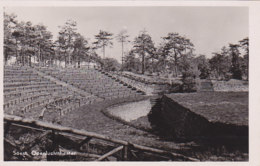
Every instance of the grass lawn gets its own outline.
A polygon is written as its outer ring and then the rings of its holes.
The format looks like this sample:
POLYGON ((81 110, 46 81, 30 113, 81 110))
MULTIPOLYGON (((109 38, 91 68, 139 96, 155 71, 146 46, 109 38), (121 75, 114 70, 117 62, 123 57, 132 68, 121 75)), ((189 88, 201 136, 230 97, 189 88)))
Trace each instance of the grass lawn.
MULTIPOLYGON (((122 121, 117 118, 114 118, 110 116, 106 116, 102 111, 107 107, 113 105, 113 103, 118 104, 118 99, 113 101, 109 101, 98 103, 88 106, 84 106, 77 110, 71 112, 62 119, 62 125, 99 133, 102 134, 134 143, 152 147, 159 148, 171 151, 180 153, 203 160, 248 160, 248 153, 240 150, 220 147, 201 147, 197 143, 193 142, 176 142, 165 140, 154 134, 142 129, 149 129, 150 125, 147 117, 142 117, 136 120, 131 121, 130 124, 126 123, 122 123, 122 121), (234 155, 236 156, 234 159, 234 155)), ((240 103, 244 109, 248 104, 248 93, 241 93, 235 92, 233 93, 211 92, 208 93, 180 94, 170 94, 169 96, 179 95, 179 96, 183 95, 183 99, 189 98, 193 103, 203 102, 209 104, 216 105, 216 106, 220 103, 224 104, 224 102, 233 103, 240 103), (215 98, 215 102, 212 103, 212 96, 216 97, 215 98), (197 94, 197 97, 192 96, 197 94), (211 95, 210 97, 206 95, 211 95)), ((237 105, 238 109, 241 107, 237 105)))
POLYGON ((179 104, 189 109, 197 114, 201 115, 207 119, 211 122, 219 122, 229 124, 243 125, 248 126, 248 92, 200 92, 198 93, 178 93, 167 95, 169 97, 179 104))

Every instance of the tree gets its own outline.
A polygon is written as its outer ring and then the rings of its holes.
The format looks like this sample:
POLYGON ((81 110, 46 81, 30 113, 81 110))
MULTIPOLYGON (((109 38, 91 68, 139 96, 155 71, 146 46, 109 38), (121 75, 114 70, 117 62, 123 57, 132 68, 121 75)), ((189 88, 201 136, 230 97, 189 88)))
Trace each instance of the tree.
POLYGON ((72 64, 71 58, 71 54, 72 54, 74 48, 74 44, 75 38, 77 33, 76 32, 77 28, 76 27, 77 23, 75 21, 71 20, 67 20, 64 25, 60 27, 60 28, 59 34, 57 42, 59 42, 59 49, 64 53, 65 59, 65 67, 67 67, 67 64, 72 64))
POLYGON ((52 55, 54 50, 53 49, 52 36, 51 32, 47 31, 46 27, 42 25, 35 25, 34 27, 30 21, 27 22, 23 22, 17 23, 12 34, 13 38, 15 39, 16 55, 16 62, 21 62, 24 66, 26 63, 30 66, 32 62, 32 58, 33 56, 35 60, 36 59, 35 55, 37 55, 38 62, 44 61, 45 64, 46 57, 52 55))
POLYGON ((8 60, 15 52, 16 54, 17 49, 15 39, 13 35, 12 34, 14 30, 15 25, 16 27, 17 22, 16 18, 17 16, 13 14, 9 15, 4 12, 4 63, 6 64, 8 60))
POLYGON ((228 79, 228 74, 230 66, 230 64, 228 62, 228 57, 221 55, 223 54, 217 53, 213 53, 214 55, 209 61, 211 71, 217 79, 228 79))
POLYGON ((249 41, 248 37, 245 38, 239 41, 240 45, 240 47, 241 47, 245 50, 245 54, 243 56, 242 66, 241 67, 244 74, 245 75, 247 80, 248 80, 248 76, 249 62, 249 41))
POLYGON ((61 62, 64 61, 65 61, 66 64, 65 52, 66 48, 65 50, 65 39, 61 36, 59 36, 57 40, 54 42, 56 50, 55 48, 55 58, 58 62, 59 60, 59 66, 61 66, 61 62))
POLYGON ((150 53, 146 58, 145 64, 147 64, 146 69, 147 69, 152 73, 154 73, 154 71, 159 71, 155 68, 157 68, 158 58, 159 58, 158 53, 156 47, 154 47, 150 53))
POLYGON ((220 79, 230 79, 231 77, 230 69, 231 63, 230 51, 226 46, 222 47, 221 52, 213 53, 214 56, 209 60, 210 67, 211 73, 215 78, 220 79))
POLYGON ((21 22, 16 24, 15 31, 13 32, 13 36, 17 39, 15 40, 19 40, 18 45, 19 51, 20 51, 19 55, 16 60, 23 64, 24 65, 26 64, 31 65, 31 57, 33 56, 34 52, 34 32, 34 28, 31 22, 30 21, 24 22, 23 21, 21 22))
POLYGON ((136 56, 136 55, 132 49, 125 57, 125 62, 122 66, 122 69, 125 70, 133 72, 136 72, 140 70, 141 62, 136 56))
POLYGON ((15 44, 16 52, 15 50, 16 58, 16 63, 22 63, 22 58, 23 54, 22 56, 23 50, 23 44, 24 30, 25 22, 17 22, 15 25, 14 29, 12 33, 12 37, 13 36, 15 40, 15 44))
POLYGON ((103 50, 103 58, 105 58, 105 47, 110 46, 111 46, 114 44, 110 41, 113 39, 112 36, 113 34, 106 31, 100 30, 99 34, 95 35, 95 39, 98 40, 93 43, 97 49, 100 48, 104 49, 103 50))
POLYGON ((245 38, 239 41, 241 47, 244 48, 246 53, 245 54, 245 55, 249 55, 249 41, 248 37, 245 38))
POLYGON ((196 64, 199 71, 200 71, 199 76, 201 79, 205 79, 209 78, 210 74, 210 69, 208 60, 205 55, 201 55, 197 57, 194 60, 196 64))
MULTIPOLYGON (((164 42, 163 44, 162 53, 163 53, 165 58, 168 59, 169 62, 173 64, 176 78, 179 72, 179 68, 182 67, 180 66, 185 67, 186 64, 180 64, 181 61, 180 60, 182 57, 182 62, 186 63, 187 62, 185 58, 187 58, 192 55, 193 55, 192 53, 194 49, 194 46, 192 42, 188 39, 179 35, 178 33, 167 33, 169 34, 165 37, 163 37, 164 42)), ((183 68, 183 69, 187 70, 184 68, 183 68)))
POLYGON ((52 33, 47 30, 46 26, 41 24, 37 25, 33 25, 30 21, 24 22, 25 21, 18 22, 15 15, 11 14, 12 15, 5 14, 4 29, 5 27, 5 37, 4 41, 5 45, 5 60, 8 60, 9 56, 15 54, 16 63, 20 63, 23 65, 30 65, 31 67, 33 57, 35 63, 37 57, 39 64, 42 60, 45 63, 48 59, 50 63, 53 60, 54 48, 52 40, 52 33))
POLYGON ((170 53, 170 49, 168 44, 167 46, 165 42, 162 43, 161 42, 157 52, 158 58, 158 63, 157 68, 160 68, 162 72, 163 69, 166 73, 167 70, 168 62, 167 58, 170 53))
POLYGON ((120 65, 116 59, 112 58, 105 58, 104 60, 103 58, 101 64, 103 69, 106 71, 118 71, 120 69, 120 65))
POLYGON ((133 51, 138 54, 141 59, 142 69, 142 74, 144 74, 145 70, 145 60, 146 56, 152 55, 155 51, 156 50, 154 44, 150 35, 145 32, 147 31, 142 31, 139 35, 139 36, 134 39, 134 42, 133 51))
POLYGON ((35 30, 35 36, 36 36, 35 40, 35 44, 36 44, 35 48, 37 48, 37 52, 36 54, 38 55, 37 58, 40 65, 41 65, 43 61, 43 65, 47 64, 46 63, 46 60, 51 57, 52 59, 57 57, 49 56, 55 54, 54 49, 55 46, 52 40, 53 36, 51 32, 47 30, 47 27, 41 24, 39 24, 34 26, 35 30))
POLYGON ((124 62, 124 43, 131 42, 128 40, 129 36, 128 34, 127 36, 127 31, 126 30, 122 30, 116 37, 118 42, 122 43, 121 44, 122 52, 122 66, 124 62))
POLYGON ((78 68, 80 68, 80 62, 83 60, 85 60, 88 54, 88 52, 90 48, 91 47, 87 47, 88 43, 88 42, 82 35, 78 33, 76 36, 74 43, 74 47, 73 56, 74 54, 73 58, 76 63, 77 60, 78 64, 78 68))
POLYGON ((240 67, 239 58, 240 53, 238 47, 239 49, 239 45, 235 44, 229 44, 230 50, 230 54, 232 58, 230 72, 231 70, 232 76, 232 78, 237 79, 242 79, 242 72, 240 67))

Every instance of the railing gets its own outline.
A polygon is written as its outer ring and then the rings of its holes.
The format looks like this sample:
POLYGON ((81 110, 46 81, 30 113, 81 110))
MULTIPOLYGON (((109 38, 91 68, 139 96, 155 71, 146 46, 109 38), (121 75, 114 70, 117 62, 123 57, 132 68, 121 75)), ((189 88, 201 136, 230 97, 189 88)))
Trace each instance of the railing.
MULTIPOLYGON (((111 149, 103 155, 90 153, 89 152, 75 151, 60 147, 59 148, 59 152, 66 152, 75 153, 79 156, 88 158, 93 158, 97 161, 109 160, 110 156, 116 157, 117 160, 126 161, 137 161, 142 160, 139 158, 139 154, 142 153, 142 155, 159 156, 161 159, 166 160, 197 161, 199 160, 179 154, 163 150, 153 148, 145 146, 135 144, 125 141, 108 137, 103 135, 83 130, 80 130, 53 124, 40 121, 33 120, 11 115, 5 115, 4 119, 5 127, 5 139, 4 137, 5 144, 9 144, 19 150, 19 145, 16 145, 10 140, 6 136, 10 130, 10 126, 16 126, 24 128, 28 130, 28 129, 40 131, 44 133, 39 136, 33 141, 30 143, 30 147, 39 143, 42 138, 50 134, 52 139, 52 145, 50 145, 54 147, 48 147, 51 149, 55 149, 59 143, 55 138, 62 135, 68 138, 75 137, 81 140, 74 149, 78 149, 84 145, 88 143, 93 139, 99 140, 100 141, 104 141, 108 142, 113 145, 114 148, 111 151, 111 149)), ((25 149, 28 151, 29 146, 25 149)), ((28 152, 29 156, 27 157, 32 157, 28 152)))

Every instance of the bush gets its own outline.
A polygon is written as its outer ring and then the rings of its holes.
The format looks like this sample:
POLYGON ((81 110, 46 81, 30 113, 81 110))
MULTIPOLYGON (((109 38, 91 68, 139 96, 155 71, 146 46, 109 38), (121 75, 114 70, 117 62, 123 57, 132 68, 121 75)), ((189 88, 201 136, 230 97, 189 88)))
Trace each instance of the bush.
POLYGON ((232 78, 235 79, 242 80, 242 72, 240 68, 238 67, 232 67, 231 70, 232 74, 232 78))
POLYGON ((196 81, 195 83, 196 75, 191 71, 186 71, 182 73, 182 86, 181 88, 183 92, 195 92, 196 90, 196 81))
POLYGON ((201 68, 200 71, 200 76, 199 74, 200 79, 205 79, 209 78, 210 74, 210 71, 206 68, 201 68))

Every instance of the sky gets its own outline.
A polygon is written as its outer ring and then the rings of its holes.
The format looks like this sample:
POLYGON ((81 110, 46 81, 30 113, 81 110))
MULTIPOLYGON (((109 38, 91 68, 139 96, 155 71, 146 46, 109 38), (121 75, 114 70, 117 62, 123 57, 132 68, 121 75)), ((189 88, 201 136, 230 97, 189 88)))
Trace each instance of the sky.
MULTIPOLYGON (((114 34, 114 38, 121 30, 127 30, 131 42, 144 28, 151 37, 157 47, 162 40, 162 37, 166 36, 169 32, 176 32, 183 36, 190 39, 195 47, 195 54, 198 55, 203 54, 210 58, 212 56, 212 52, 217 52, 224 46, 228 46, 229 43, 236 43, 249 35, 249 15, 247 7, 178 7, 173 7, 5 7, 5 12, 16 14, 19 21, 31 21, 34 25, 40 23, 46 25, 48 30, 52 32, 54 36, 55 41, 59 30, 58 26, 62 26, 69 18, 77 22, 77 31, 87 38, 91 43, 95 41, 94 35, 98 34, 99 30, 103 30, 108 31, 114 34)), ((116 41, 116 39, 113 39, 113 48, 106 48, 106 57, 115 58, 120 61, 121 59, 121 44, 116 41)), ((131 47, 133 43, 129 43, 125 47, 124 51, 128 51, 131 47)), ((97 54, 102 55, 100 51, 97 54)))

